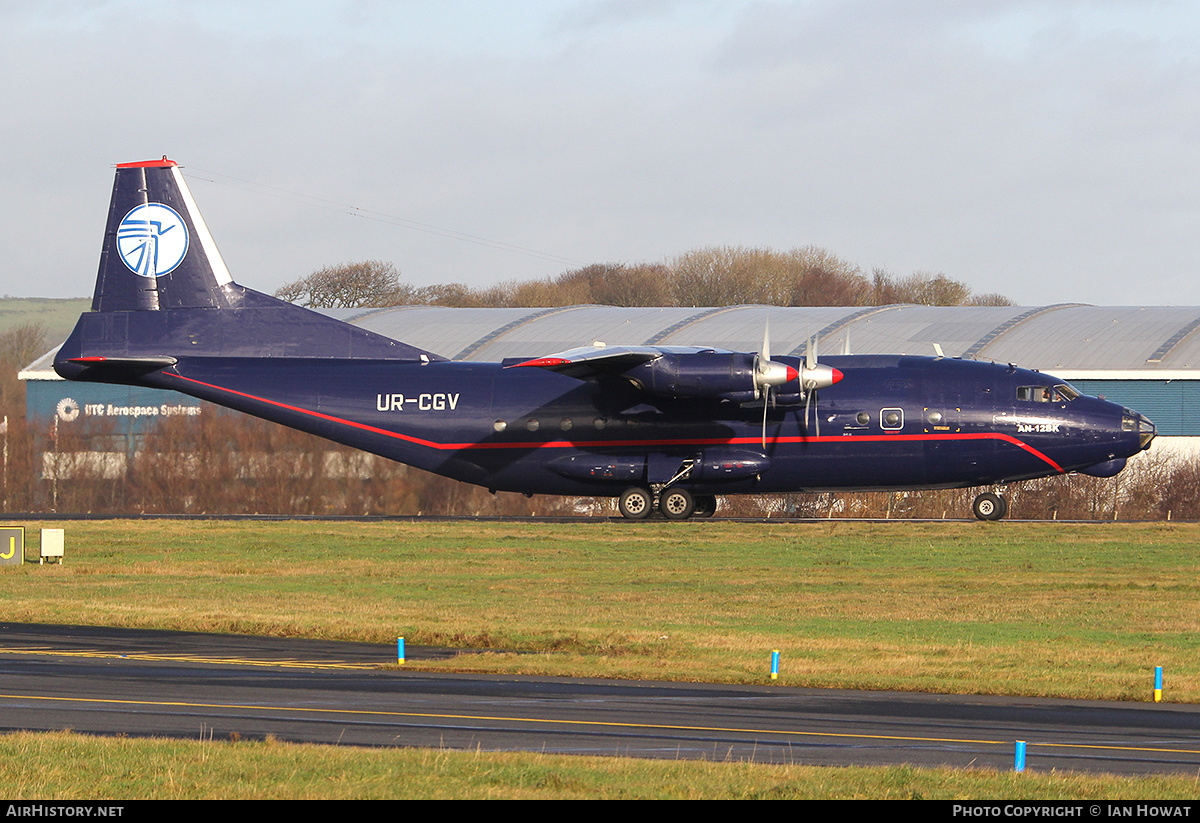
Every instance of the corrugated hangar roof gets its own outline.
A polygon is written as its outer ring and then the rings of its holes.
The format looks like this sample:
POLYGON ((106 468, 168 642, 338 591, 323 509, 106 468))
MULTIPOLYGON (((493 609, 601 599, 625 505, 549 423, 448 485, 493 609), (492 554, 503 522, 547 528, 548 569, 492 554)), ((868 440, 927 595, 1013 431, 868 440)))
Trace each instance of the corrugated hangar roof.
MULTIPOLYGON (((854 354, 933 354, 937 343, 945 355, 1012 363, 1069 377, 1134 372, 1143 378, 1200 379, 1200 307, 1111 307, 1059 304, 1033 307, 935 307, 916 305, 869 307, 782 307, 749 305, 715 308, 625 308, 589 305, 547 308, 454 308, 431 306, 328 310, 324 313, 452 359, 481 361, 540 356, 599 341, 612 345, 689 345, 757 352, 769 319, 772 354, 803 354, 810 336, 819 339, 819 354, 841 353, 847 343, 854 354)), ((52 351, 21 372, 24 379, 53 379, 52 351)))
POLYGON ((355 324, 454 359, 485 360, 544 355, 601 340, 610 345, 700 345, 756 352, 769 318, 772 353, 803 354, 809 337, 817 336, 819 353, 841 353, 848 337, 850 350, 856 354, 933 354, 936 342, 946 355, 1008 362, 1049 371, 1200 371, 1200 307, 1108 307, 1062 304, 1032 307, 936 307, 913 305, 870 307, 806 307, 740 306, 720 308, 628 308, 590 306, 526 309, 470 309, 424 306, 336 312, 355 324))

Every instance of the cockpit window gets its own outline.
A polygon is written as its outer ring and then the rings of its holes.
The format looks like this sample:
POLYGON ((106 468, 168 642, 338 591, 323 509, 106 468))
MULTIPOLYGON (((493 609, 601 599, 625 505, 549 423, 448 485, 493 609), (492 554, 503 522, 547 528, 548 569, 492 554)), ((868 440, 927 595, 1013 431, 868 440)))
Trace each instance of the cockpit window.
POLYGON ((1071 386, 1064 384, 1053 386, 1025 386, 1017 388, 1017 399, 1021 401, 1043 403, 1059 403, 1068 402, 1078 397, 1080 393, 1071 386))
POLYGON ((1073 387, 1067 384, 1059 384, 1055 387, 1067 402, 1072 401, 1081 395, 1081 393, 1073 387))

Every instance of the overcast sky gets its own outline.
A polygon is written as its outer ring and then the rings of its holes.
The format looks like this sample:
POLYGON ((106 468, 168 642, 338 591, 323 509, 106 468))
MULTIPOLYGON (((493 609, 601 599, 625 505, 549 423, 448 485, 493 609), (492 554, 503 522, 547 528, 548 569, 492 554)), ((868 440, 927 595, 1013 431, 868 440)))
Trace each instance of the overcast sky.
POLYGON ((549 275, 594 262, 656 262, 700 246, 823 247, 865 269, 938 272, 1027 303, 1200 304, 1200 4, 1180 1, 742 0, 530 0, 510 4, 485 0, 298 2, 87 0, 0 1, 0 63, 3 85, 0 294, 61 297, 91 295, 115 163, 169 156, 180 163, 235 280, 266 292, 324 265, 363 259, 391 260, 414 285, 459 281, 474 286, 549 275))

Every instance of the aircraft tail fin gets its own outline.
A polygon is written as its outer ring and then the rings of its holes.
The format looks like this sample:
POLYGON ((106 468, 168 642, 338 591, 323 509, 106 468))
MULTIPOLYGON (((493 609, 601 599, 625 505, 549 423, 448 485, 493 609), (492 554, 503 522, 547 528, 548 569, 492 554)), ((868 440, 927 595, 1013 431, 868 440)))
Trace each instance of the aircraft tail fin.
POLYGON ((234 283, 175 162, 164 157, 160 160, 118 164, 91 311, 83 315, 56 358, 55 368, 64 378, 112 381, 181 357, 289 357, 409 360, 431 361, 445 358, 234 283))
POLYGON ((239 304, 236 287, 193 200, 177 164, 164 156, 161 160, 118 164, 92 307, 92 311, 158 310, 180 308, 224 308, 239 304))

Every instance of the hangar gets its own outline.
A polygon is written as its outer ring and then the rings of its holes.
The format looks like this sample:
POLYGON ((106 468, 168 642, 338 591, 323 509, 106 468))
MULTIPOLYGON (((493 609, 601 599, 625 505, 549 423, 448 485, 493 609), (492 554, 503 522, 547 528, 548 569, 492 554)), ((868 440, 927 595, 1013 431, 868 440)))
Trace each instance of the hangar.
MULTIPOLYGON (((1085 394, 1100 395, 1146 414, 1159 428, 1158 448, 1200 452, 1200 307, 1110 307, 1073 304, 1015 307, 940 307, 904 304, 866 307, 786 307, 764 306, 629 308, 590 305, 543 308, 454 308, 426 305, 327 310, 323 313, 453 359, 482 361, 541 356, 598 341, 611 345, 709 346, 741 351, 757 351, 769 320, 773 354, 804 355, 809 338, 816 338, 819 354, 911 354, 988 360, 1041 370, 1069 381, 1085 394)), ((66 383, 53 372, 53 350, 19 372, 26 386, 29 419, 58 420, 62 426, 90 416, 118 417, 129 435, 162 415, 200 415, 199 401, 169 392, 94 384, 66 383)))

